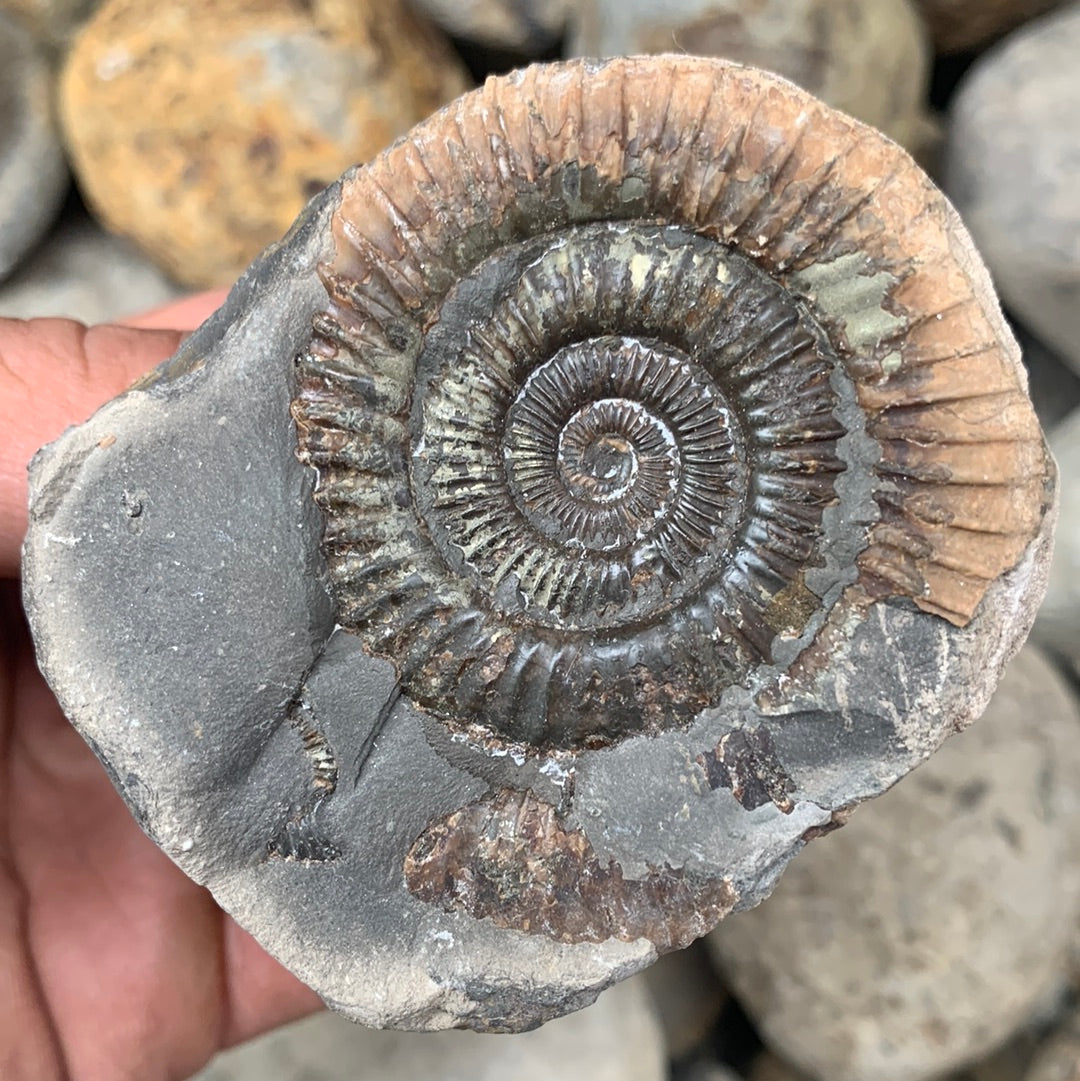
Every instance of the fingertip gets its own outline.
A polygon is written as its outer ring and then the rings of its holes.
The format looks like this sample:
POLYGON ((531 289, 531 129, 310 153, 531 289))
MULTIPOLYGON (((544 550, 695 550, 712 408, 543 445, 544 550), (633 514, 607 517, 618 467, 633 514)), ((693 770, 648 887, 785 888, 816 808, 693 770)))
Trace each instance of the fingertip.
POLYGON ((68 319, 0 320, 0 427, 5 435, 0 447, 0 576, 9 577, 18 572, 19 551, 27 523, 27 463, 39 447, 57 438, 67 427, 84 421, 103 404, 130 386, 133 381, 174 353, 184 335, 180 330, 144 329, 112 325, 90 327, 68 319))
POLYGON ((190 331, 202 324, 224 301, 230 290, 226 288, 219 288, 182 298, 151 310, 118 320, 119 325, 143 329, 174 329, 190 331))
POLYGON ((319 996, 268 954, 249 933, 241 928, 228 916, 223 914, 224 930, 225 999, 223 1003, 223 1022, 219 1038, 222 1049, 244 1042, 262 1033, 326 1008, 319 996))

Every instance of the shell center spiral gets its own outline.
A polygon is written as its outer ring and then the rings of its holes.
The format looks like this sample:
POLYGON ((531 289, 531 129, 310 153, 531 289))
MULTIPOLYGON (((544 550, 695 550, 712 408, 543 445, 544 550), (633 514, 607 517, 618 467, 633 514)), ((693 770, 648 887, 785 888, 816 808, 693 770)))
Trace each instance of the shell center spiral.
MULTIPOLYGON (((520 379, 496 377, 497 393, 477 389, 493 381, 490 356, 469 357, 442 370, 437 393, 425 395, 424 453, 437 446, 442 467, 427 470, 420 486, 428 493, 427 520, 447 559, 505 614, 565 629, 614 626, 654 615, 694 585, 703 553, 720 554, 738 517, 745 488, 742 437, 730 407, 712 377, 680 347, 651 336, 599 334, 574 339, 529 362, 520 379), (681 547, 689 538, 693 554, 681 547)), ((503 339, 487 331, 479 336, 489 342, 503 339)))
POLYGON ((717 460, 731 458, 734 450, 727 415, 713 387, 694 372, 687 359, 641 343, 607 339, 573 344, 542 365, 528 378, 509 411, 502 445, 508 482, 518 510, 542 536, 566 548, 608 552, 639 543, 668 516, 681 488, 684 452, 699 457, 704 448, 679 441, 679 402, 660 398, 660 392, 677 383, 686 399, 683 406, 706 413, 698 434, 709 442, 707 453, 717 460), (635 362, 638 370, 632 384, 627 378, 627 358, 635 362))
POLYGON ((807 573, 829 559, 826 511, 844 497, 835 480, 846 468, 837 386, 843 386, 844 366, 808 307, 751 261, 716 240, 649 223, 595 223, 498 247, 450 286, 418 337, 405 325, 387 348, 358 354, 349 403, 336 407, 323 444, 336 472, 323 468, 319 498, 329 512, 325 545, 335 578, 339 622, 396 665, 408 698, 455 730, 532 747, 597 745, 687 722, 770 659, 774 639, 800 636, 820 601, 807 573))
MULTIPOLYGON (((603 506, 631 498, 640 477, 644 483, 642 471, 643 459, 647 470, 671 442, 670 431, 635 402, 616 399, 608 399, 584 407, 568 421, 559 436, 558 463, 560 476, 569 496, 587 505, 603 506)), ((672 458, 663 457, 661 470, 667 478, 666 493, 670 495, 676 471, 672 458)))
POLYGON ((567 426, 560 435, 560 472, 570 493, 580 499, 606 503, 628 494, 638 473, 638 452, 636 446, 618 431, 586 432, 585 438, 572 428, 591 427, 585 414, 590 411, 582 410, 574 419, 579 424, 567 426))

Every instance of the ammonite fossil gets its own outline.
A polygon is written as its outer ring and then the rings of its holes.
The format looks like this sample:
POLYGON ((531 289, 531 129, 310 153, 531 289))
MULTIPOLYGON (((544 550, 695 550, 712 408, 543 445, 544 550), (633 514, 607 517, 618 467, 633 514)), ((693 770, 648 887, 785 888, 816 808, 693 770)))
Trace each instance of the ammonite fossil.
POLYGON ((37 459, 27 569, 29 607, 45 672, 148 830, 183 868, 335 1007, 370 1024, 520 1029, 587 1002, 600 988, 765 896, 789 857, 856 803, 885 789, 982 710, 1003 665, 1027 632, 1044 580, 1055 483, 1012 340, 957 215, 898 147, 776 77, 714 60, 663 57, 537 67, 488 81, 315 200, 284 243, 251 267, 224 309, 155 375, 37 459))

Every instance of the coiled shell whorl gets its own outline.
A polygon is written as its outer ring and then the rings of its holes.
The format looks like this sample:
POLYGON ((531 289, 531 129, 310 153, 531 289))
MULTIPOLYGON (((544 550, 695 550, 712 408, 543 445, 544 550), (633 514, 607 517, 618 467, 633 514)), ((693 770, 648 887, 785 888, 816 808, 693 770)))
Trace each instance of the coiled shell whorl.
POLYGON ((302 459, 319 470, 316 499, 326 514, 324 547, 340 624, 393 664, 409 701, 464 737, 540 751, 613 745, 629 736, 685 726, 737 684, 761 693, 823 659, 830 633, 883 602, 908 604, 958 627, 972 619, 989 584, 1017 563, 1046 512, 1050 467, 1003 322, 954 212, 899 148, 777 78, 721 62, 678 56, 534 68, 489 82, 427 121, 346 182, 333 224, 336 257, 323 271, 329 302, 299 363, 294 411, 302 459))

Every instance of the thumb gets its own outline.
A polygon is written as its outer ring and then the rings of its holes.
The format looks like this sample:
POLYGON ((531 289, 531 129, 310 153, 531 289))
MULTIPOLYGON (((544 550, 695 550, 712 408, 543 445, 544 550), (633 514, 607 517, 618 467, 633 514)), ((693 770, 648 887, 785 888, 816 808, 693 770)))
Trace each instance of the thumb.
MULTIPOLYGON (((0 492, 0 578, 18 574, 20 545, 27 526, 27 463, 40 446, 56 438, 68 427, 81 422, 152 367, 172 355, 187 331, 112 325, 89 327, 66 319, 0 320, 0 492)), ((147 321, 156 328, 172 325, 195 326, 221 302, 222 294, 216 293, 189 299, 154 313, 147 321)))

